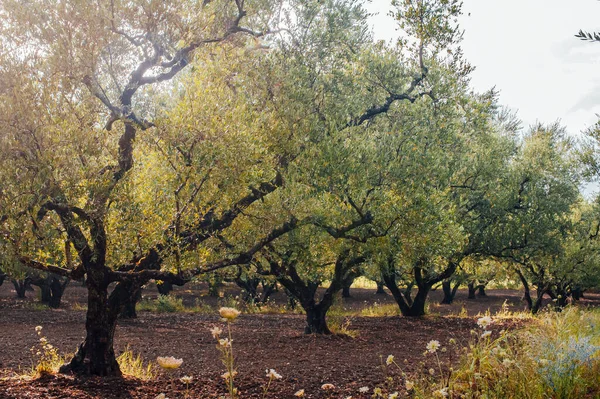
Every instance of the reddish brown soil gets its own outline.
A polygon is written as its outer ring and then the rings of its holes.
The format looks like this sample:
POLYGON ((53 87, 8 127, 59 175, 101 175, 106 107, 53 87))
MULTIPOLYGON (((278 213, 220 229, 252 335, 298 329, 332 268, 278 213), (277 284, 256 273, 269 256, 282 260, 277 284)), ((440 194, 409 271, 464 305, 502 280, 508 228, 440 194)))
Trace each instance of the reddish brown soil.
MULTIPOLYGON (((414 320, 400 317, 353 317, 350 328, 359 332, 358 338, 305 336, 302 332, 304 321, 303 316, 290 314, 264 315, 243 315, 232 325, 238 375, 236 381, 243 398, 260 398, 266 380, 265 369, 273 368, 283 376, 282 380, 272 382, 267 398, 292 398, 297 389, 305 389, 307 398, 368 398, 371 394, 359 394, 358 388, 365 386, 372 388, 384 382, 381 359, 392 353, 410 376, 421 375, 434 365, 433 358, 422 356, 426 343, 434 338, 446 346, 451 337, 464 344, 469 338, 470 330, 476 328, 474 315, 489 308, 494 312, 507 300, 513 309, 521 308, 519 291, 491 291, 488 297, 468 301, 464 292, 459 292, 456 304, 439 306, 440 292, 433 292, 431 313, 447 315, 460 312, 463 306, 471 317, 443 317, 436 315, 414 320), (333 383, 337 388, 328 395, 320 387, 325 383, 333 383)), ((177 379, 184 375, 194 376, 194 381, 189 387, 188 398, 218 398, 226 393, 221 375, 224 369, 209 330, 212 326, 222 325, 217 315, 139 312, 139 319, 119 322, 116 335, 116 351, 120 352, 128 346, 149 361, 161 356, 175 356, 184 360, 182 367, 171 375, 164 374, 150 382, 131 379, 97 379, 77 380, 69 376, 49 376, 34 381, 0 378, 0 399, 47 398, 152 398, 163 391, 171 399, 186 397, 186 386, 177 379)), ((49 342, 64 352, 73 352, 83 339, 85 312, 72 309, 75 303, 85 303, 85 290, 74 285, 65 294, 65 309, 51 310, 37 310, 31 305, 35 295, 23 301, 16 300, 8 285, 4 284, 0 289, 0 377, 10 377, 19 374, 19 368, 29 370, 33 360, 28 349, 37 344, 38 338, 34 331, 35 326, 42 325, 49 342)), ((353 289, 352 298, 344 300, 344 307, 355 309, 371 306, 374 302, 391 303, 391 297, 376 295, 370 290, 353 289)), ((205 292, 205 288, 201 286, 177 291, 189 305, 205 292)), ((454 349, 440 355, 446 367, 457 362, 458 355, 454 349)), ((218 306, 219 300, 202 296, 203 301, 218 306)), ((146 295, 154 295, 155 289, 148 289, 146 295)), ((285 301, 281 295, 275 301, 285 301)), ((600 297, 589 296, 599 302, 600 297)))

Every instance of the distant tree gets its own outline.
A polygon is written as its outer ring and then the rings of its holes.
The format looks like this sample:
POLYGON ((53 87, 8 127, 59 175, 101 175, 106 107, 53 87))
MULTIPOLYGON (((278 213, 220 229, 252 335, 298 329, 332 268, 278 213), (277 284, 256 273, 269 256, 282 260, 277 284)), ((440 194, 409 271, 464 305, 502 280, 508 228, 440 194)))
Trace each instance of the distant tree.
POLYGON ((578 184, 578 175, 574 166, 572 145, 565 132, 557 123, 549 126, 537 125, 532 127, 525 136, 512 165, 513 181, 508 187, 505 205, 513 204, 514 211, 505 214, 494 227, 493 234, 495 239, 487 249, 499 258, 512 261, 515 271, 523 285, 525 300, 529 309, 535 313, 541 308, 543 296, 552 290, 554 284, 558 282, 559 270, 567 270, 560 266, 565 255, 566 246, 574 226, 572 212, 577 203, 579 195, 578 184), (536 297, 531 296, 531 287, 536 288, 536 297))

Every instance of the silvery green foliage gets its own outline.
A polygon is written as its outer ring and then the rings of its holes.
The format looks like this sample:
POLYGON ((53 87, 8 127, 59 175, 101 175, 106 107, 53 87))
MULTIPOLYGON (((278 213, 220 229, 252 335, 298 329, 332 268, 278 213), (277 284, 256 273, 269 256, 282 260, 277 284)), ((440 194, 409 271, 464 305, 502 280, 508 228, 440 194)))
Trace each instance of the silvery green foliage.
POLYGON ((571 336, 566 339, 559 337, 541 342, 538 360, 540 375, 547 385, 550 390, 558 397, 562 397, 570 391, 580 377, 582 368, 590 366, 594 359, 600 352, 600 345, 593 343, 598 341, 597 336, 599 332, 598 328, 593 323, 588 326, 589 335, 579 336, 571 336))

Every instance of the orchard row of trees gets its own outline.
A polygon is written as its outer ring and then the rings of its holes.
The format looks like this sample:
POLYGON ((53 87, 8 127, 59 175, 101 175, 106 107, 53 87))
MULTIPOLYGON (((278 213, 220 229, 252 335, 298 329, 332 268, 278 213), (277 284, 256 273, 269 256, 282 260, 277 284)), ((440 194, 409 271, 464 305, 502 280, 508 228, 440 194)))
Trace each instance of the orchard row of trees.
POLYGON ((452 288, 464 281, 491 280, 498 269, 509 270, 523 282, 530 309, 537 311, 543 293, 561 299, 598 285, 598 204, 586 202, 577 190, 584 172, 595 174, 593 140, 579 153, 559 125, 537 125, 522 133, 519 121, 499 105, 494 92, 475 94, 468 88, 471 67, 462 57, 457 19, 462 7, 458 0, 394 1, 394 16, 402 33, 397 43, 373 42, 360 0, 243 0, 111 1, 95 3, 79 0, 61 2, 5 0, 0 6, 0 180, 0 257, 3 271, 11 276, 29 269, 34 276, 84 281, 89 292, 85 340, 64 370, 81 374, 120 375, 112 343, 118 316, 149 280, 178 285, 212 272, 231 273, 246 281, 266 276, 279 283, 307 312, 307 333, 329 333, 325 317, 335 295, 361 274, 385 283, 405 316, 423 316, 428 292, 441 282, 452 300, 452 288), (317 287, 327 280, 330 287, 318 298, 317 287))

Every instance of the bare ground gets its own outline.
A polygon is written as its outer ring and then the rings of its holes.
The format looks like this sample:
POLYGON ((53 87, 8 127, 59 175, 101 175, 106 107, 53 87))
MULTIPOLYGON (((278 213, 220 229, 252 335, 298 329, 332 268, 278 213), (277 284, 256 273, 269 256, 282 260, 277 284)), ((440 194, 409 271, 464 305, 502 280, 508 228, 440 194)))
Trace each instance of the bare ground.
MULTIPOLYGON (((358 388, 365 386, 373 388, 385 379, 380 362, 392 353, 406 373, 414 377, 434 366, 433 358, 422 356, 426 343, 434 338, 446 346, 450 337, 466 344, 475 325, 475 315, 490 310, 493 314, 506 302, 511 310, 521 309, 520 292, 507 290, 490 290, 487 297, 467 301, 465 292, 459 292, 454 305, 438 305, 442 292, 433 292, 430 307, 431 316, 418 319, 396 317, 352 317, 350 328, 359 332, 358 337, 335 336, 325 337, 303 335, 304 316, 296 314, 260 314, 242 315, 233 326, 234 347, 238 374, 236 381, 243 398, 260 398, 266 381, 265 370, 272 367, 283 376, 282 380, 272 382, 267 398, 293 398, 294 392, 304 388, 307 398, 368 398, 372 394, 359 394, 358 388), (335 384, 336 390, 326 393, 320 389, 323 383, 335 384)), ((48 341, 62 352, 74 352, 84 335, 85 311, 76 309, 85 302, 85 289, 72 285, 64 295, 64 309, 40 310, 34 305, 35 293, 30 293, 26 300, 16 300, 10 286, 5 283, 0 289, 0 376, 13 377, 0 379, 0 399, 45 398, 152 398, 163 391, 170 398, 186 397, 186 386, 177 379, 184 375, 194 376, 187 393, 189 398, 218 398, 226 393, 221 375, 224 369, 209 328, 222 324, 216 314, 139 312, 138 319, 120 321, 115 340, 117 353, 128 347, 150 362, 158 356, 175 356, 184 360, 182 367, 171 375, 163 374, 151 381, 141 381, 130 378, 77 380, 70 376, 48 376, 31 382, 14 377, 30 369, 33 361, 29 348, 37 344, 38 338, 34 331, 35 326, 42 325, 48 341)), ((377 303, 394 303, 389 295, 375 295, 372 290, 352 289, 352 298, 343 300, 341 307, 357 311, 377 303)), ((194 304, 197 298, 212 306, 219 306, 220 299, 207 297, 204 286, 176 290, 188 305, 194 304)), ((458 353, 450 348, 440 356, 447 367, 457 362, 458 353)), ((600 304, 600 295, 590 294, 583 304, 600 304)), ((495 326, 495 330, 514 327, 515 323, 495 326)), ((146 290, 145 295, 155 296, 155 288, 146 290)), ((277 294, 275 302, 286 301, 282 294, 277 294)))

